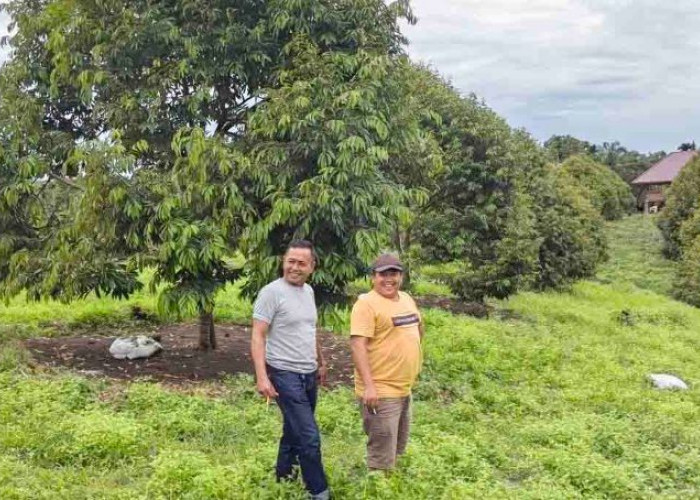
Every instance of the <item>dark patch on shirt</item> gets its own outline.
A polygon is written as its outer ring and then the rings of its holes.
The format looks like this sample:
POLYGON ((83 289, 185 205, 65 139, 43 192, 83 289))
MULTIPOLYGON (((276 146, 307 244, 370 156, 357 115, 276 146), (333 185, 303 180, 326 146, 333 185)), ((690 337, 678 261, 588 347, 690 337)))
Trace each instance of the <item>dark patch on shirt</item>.
POLYGON ((420 318, 418 314, 412 313, 410 314, 406 314, 394 316, 392 318, 392 322, 395 327, 402 327, 421 323, 420 322, 420 318))

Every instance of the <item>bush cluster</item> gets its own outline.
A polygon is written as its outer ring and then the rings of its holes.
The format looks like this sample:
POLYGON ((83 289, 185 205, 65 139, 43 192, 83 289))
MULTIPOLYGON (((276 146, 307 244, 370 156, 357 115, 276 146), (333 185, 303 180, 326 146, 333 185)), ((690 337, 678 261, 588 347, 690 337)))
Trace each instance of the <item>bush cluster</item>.
MULTIPOLYGON (((429 203, 419 208, 408 240, 420 245, 422 262, 459 262, 459 269, 445 278, 453 293, 465 300, 481 302, 487 297, 503 298, 521 289, 561 287, 576 279, 592 275, 597 265, 605 256, 606 247, 600 210, 571 177, 564 177, 548 163, 545 151, 526 132, 511 129, 501 118, 474 97, 462 97, 436 75, 424 75, 432 92, 422 92, 422 105, 434 119, 425 125, 437 144, 444 168, 431 178, 432 184, 423 181, 422 186, 430 189, 429 203)), ((607 177, 616 175, 604 167, 607 177)), ((605 177, 600 183, 613 184, 605 177)))
POLYGON ((697 210, 700 199, 700 158, 697 158, 683 168, 666 192, 666 205, 658 219, 658 225, 664 239, 664 255, 679 262, 675 285, 673 289, 676 297, 694 305, 700 305, 700 214, 697 210))
POLYGON ((587 156, 573 156, 563 162, 557 171, 564 179, 578 190, 600 213, 607 220, 616 220, 631 213, 635 203, 630 186, 616 173, 607 166, 602 164, 587 156))

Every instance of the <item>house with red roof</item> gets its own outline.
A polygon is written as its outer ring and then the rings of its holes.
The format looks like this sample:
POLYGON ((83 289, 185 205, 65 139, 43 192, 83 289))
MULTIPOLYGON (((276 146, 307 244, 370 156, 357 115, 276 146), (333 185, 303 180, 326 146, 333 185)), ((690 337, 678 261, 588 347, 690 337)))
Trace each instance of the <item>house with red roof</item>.
POLYGON ((639 189, 639 193, 637 197, 638 206, 643 207, 645 213, 656 212, 664 206, 665 202, 665 188, 671 184, 682 168, 697 156, 699 152, 692 150, 686 151, 678 151, 671 153, 641 174, 630 183, 639 189))

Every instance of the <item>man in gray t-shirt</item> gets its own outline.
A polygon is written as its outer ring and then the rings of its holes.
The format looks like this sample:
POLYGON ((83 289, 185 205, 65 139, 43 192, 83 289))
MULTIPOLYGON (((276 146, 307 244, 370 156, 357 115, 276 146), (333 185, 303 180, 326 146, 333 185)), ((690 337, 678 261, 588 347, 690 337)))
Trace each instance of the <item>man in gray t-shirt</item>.
POLYGON ((265 358, 268 365, 281 370, 287 370, 299 373, 308 373, 315 372, 317 368, 316 329, 317 314, 313 290, 306 282, 300 286, 291 284, 284 278, 280 278, 265 286, 259 293, 254 307, 253 318, 268 324, 265 348, 265 358))
POLYGON ((326 368, 316 334, 317 315, 313 290, 306 282, 315 267, 315 257, 311 243, 303 240, 296 240, 290 244, 283 258, 283 277, 268 284, 260 291, 254 305, 251 351, 255 367, 257 391, 268 399, 275 398, 283 416, 284 424, 282 437, 280 441, 276 470, 278 480, 293 478, 295 473, 294 466, 300 466, 305 485, 312 499, 320 500, 329 499, 329 490, 321 458, 320 435, 314 416, 318 392, 317 380, 325 381, 326 368))

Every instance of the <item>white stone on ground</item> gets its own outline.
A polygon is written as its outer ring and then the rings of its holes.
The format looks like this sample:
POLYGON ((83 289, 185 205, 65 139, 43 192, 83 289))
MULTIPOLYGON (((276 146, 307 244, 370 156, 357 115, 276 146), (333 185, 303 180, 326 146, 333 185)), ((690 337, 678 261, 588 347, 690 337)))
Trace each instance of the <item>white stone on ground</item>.
POLYGON ((110 354, 117 359, 127 359, 147 358, 162 350, 161 344, 149 337, 140 335, 136 337, 118 338, 114 340, 109 349, 110 354))
POLYGON ((684 381, 677 377, 669 374, 651 374, 648 376, 654 386, 659 389, 680 389, 684 390, 689 389, 687 385, 684 381))

